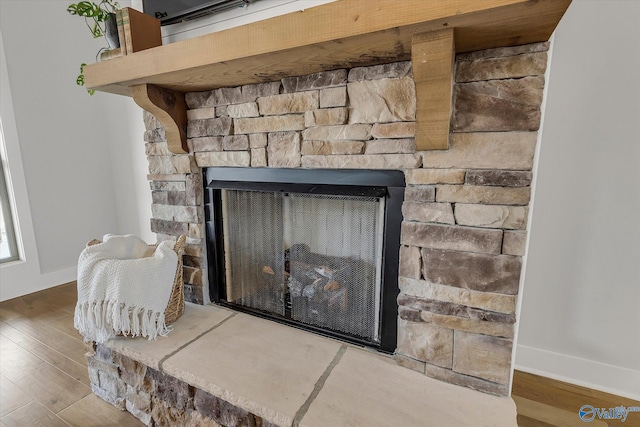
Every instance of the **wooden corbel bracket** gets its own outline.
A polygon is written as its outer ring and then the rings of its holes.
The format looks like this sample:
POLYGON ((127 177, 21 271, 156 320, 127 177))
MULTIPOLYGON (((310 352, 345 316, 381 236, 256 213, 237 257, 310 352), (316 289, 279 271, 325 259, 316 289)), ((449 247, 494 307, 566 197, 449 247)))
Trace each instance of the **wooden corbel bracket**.
POLYGON ((416 147, 417 151, 432 150, 443 150, 449 148, 449 137, 452 112, 455 53, 454 28, 440 30, 414 34, 412 40, 412 67, 416 90, 416 147))
POLYGON ((184 93, 167 89, 151 84, 142 84, 132 86, 132 96, 137 105, 153 114, 164 128, 166 136, 168 148, 172 153, 179 154, 184 154, 189 152, 187 142, 186 132, 187 122, 187 108, 184 93))

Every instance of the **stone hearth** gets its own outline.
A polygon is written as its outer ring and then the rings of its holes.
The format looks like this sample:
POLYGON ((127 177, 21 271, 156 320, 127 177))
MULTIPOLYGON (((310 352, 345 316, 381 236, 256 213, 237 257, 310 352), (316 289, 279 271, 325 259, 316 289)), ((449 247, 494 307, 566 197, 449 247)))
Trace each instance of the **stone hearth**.
POLYGON ((203 186, 201 168, 211 166, 352 169, 397 169, 405 172, 407 186, 405 196, 400 254, 397 363, 436 379, 499 395, 507 395, 509 388, 517 303, 527 230, 533 166, 540 122, 548 43, 528 45, 457 54, 450 149, 439 151, 416 151, 415 138, 416 99, 410 61, 326 72, 300 77, 288 77, 274 82, 186 94, 189 154, 175 155, 168 150, 163 130, 153 116, 145 112, 145 138, 153 200, 151 226, 160 241, 182 234, 189 236, 184 262, 186 300, 199 304, 209 303, 204 242, 203 186))
POLYGON ((239 427, 307 426, 314 427, 357 425, 378 426, 513 426, 516 421, 516 408, 512 399, 490 395, 444 383, 399 366, 386 356, 293 328, 215 306, 205 307, 188 303, 184 314, 168 337, 153 342, 142 338, 115 338, 103 345, 91 346, 88 355, 89 374, 93 392, 120 409, 126 409, 148 426, 239 427))

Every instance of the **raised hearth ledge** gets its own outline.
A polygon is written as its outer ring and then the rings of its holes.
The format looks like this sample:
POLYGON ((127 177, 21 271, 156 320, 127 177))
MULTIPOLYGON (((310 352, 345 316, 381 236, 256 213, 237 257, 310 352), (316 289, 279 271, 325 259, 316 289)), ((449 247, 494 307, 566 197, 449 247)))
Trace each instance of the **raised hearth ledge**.
POLYGON ((113 351, 189 384, 279 426, 304 426, 355 425, 380 426, 397 425, 408 426, 427 425, 450 426, 516 426, 516 406, 511 398, 494 396, 432 379, 422 374, 399 366, 389 357, 283 325, 214 306, 201 306, 187 303, 184 315, 174 324, 174 330, 167 336, 152 342, 142 338, 115 338, 105 344, 113 351))

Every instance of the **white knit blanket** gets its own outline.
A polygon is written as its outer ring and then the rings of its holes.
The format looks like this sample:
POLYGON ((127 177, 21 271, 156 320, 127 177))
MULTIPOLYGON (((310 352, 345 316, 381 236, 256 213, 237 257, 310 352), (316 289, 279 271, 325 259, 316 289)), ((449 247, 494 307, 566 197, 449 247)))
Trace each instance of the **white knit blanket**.
POLYGON ((148 246, 144 241, 133 235, 105 235, 103 243, 87 246, 80 255, 78 263, 78 300, 75 311, 74 322, 76 329, 88 340, 103 342, 119 333, 126 335, 139 336, 155 339, 158 335, 165 336, 169 331, 165 323, 164 312, 169 300, 176 272, 178 259, 173 242, 164 241, 155 248, 148 246))

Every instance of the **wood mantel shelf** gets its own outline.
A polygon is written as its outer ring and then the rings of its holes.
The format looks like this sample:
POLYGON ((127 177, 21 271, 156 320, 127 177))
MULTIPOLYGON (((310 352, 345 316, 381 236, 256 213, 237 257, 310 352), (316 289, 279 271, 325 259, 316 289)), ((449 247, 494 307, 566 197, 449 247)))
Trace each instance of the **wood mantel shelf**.
POLYGON ((349 68, 411 59, 413 35, 453 28, 455 36, 455 53, 547 41, 572 0, 338 0, 331 3, 139 52, 85 67, 86 87, 100 91, 132 96, 134 86, 147 84, 169 89, 171 93, 199 91, 277 80, 283 77, 303 75, 340 68, 349 68))

